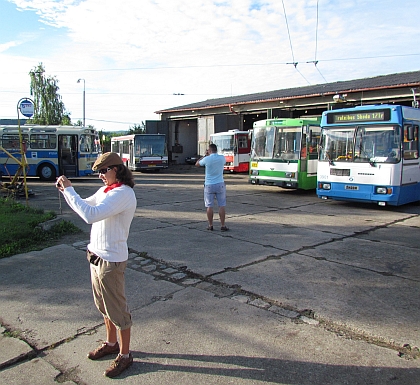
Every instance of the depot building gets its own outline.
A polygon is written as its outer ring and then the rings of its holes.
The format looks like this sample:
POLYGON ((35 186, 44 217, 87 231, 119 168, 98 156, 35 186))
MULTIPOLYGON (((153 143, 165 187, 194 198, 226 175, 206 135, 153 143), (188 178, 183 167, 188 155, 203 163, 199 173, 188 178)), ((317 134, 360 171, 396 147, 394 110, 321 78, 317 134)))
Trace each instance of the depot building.
POLYGON ((146 133, 166 133, 170 163, 182 165, 187 157, 204 154, 209 142, 211 134, 237 129, 241 131, 251 130, 255 121, 273 118, 299 118, 319 116, 326 110, 370 104, 399 104, 407 106, 418 106, 417 96, 420 98, 420 71, 413 71, 353 80, 321 84, 242 95, 212 99, 157 111, 162 119, 154 121, 146 121, 146 133))

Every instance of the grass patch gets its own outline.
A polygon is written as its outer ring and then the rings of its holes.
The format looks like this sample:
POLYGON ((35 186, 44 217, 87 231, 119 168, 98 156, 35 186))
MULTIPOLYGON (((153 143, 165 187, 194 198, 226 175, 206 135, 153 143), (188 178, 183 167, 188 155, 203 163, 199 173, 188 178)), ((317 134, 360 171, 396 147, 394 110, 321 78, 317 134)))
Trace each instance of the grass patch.
POLYGON ((0 232, 2 235, 2 239, 0 243, 0 259, 9 256, 34 250, 38 250, 52 245, 54 241, 67 234, 76 233, 82 231, 69 221, 62 221, 53 226, 50 231, 45 231, 36 226, 41 223, 55 218, 56 214, 52 211, 45 212, 41 209, 32 208, 28 207, 8 198, 0 198, 0 232))

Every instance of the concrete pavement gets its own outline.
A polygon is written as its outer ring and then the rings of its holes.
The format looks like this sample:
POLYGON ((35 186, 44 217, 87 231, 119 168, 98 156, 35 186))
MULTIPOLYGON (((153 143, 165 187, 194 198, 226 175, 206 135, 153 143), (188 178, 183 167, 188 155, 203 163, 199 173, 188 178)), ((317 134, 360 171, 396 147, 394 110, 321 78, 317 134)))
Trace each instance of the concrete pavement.
MULTIPOLYGON (((416 385, 420 383, 419 345, 420 287, 419 249, 420 205, 410 205, 394 208, 318 200, 314 192, 290 191, 272 187, 248 185, 246 175, 226 174, 228 196, 227 221, 230 231, 223 234, 217 221, 213 232, 207 231, 202 196, 203 170, 190 167, 179 168, 159 174, 136 174, 138 206, 129 237, 130 257, 127 272, 127 292, 134 322, 131 347, 135 361, 132 367, 117 380, 129 384, 391 384, 416 385)), ((105 384, 111 381, 102 375, 112 358, 92 362, 85 357, 105 336, 102 319, 93 304, 87 263, 84 254, 89 228, 61 201, 52 185, 35 181, 30 185, 37 195, 30 199, 30 205, 53 209, 62 217, 73 221, 84 231, 77 243, 65 244, 0 260, 0 319, 4 333, 0 339, 0 384, 105 384)), ((101 185, 96 178, 74 182, 76 190, 84 197, 92 193, 101 185)))

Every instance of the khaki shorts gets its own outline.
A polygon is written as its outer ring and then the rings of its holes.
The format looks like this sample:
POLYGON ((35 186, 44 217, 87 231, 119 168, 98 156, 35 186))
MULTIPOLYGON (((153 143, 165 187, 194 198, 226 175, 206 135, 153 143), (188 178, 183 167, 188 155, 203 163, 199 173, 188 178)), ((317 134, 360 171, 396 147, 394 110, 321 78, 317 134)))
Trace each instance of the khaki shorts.
POLYGON ((125 295, 125 280, 124 273, 127 265, 127 261, 121 262, 110 262, 100 259, 98 265, 90 264, 91 272, 91 278, 93 294, 95 304, 99 311, 113 323, 117 329, 124 330, 130 328, 132 325, 131 315, 127 303, 125 295))

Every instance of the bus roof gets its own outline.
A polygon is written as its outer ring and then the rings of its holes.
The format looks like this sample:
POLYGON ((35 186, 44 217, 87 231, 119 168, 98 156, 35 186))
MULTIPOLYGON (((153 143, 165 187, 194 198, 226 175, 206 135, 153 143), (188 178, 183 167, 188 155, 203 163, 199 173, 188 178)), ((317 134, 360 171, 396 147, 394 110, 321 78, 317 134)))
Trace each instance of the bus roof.
POLYGON ((86 127, 76 126, 51 125, 29 125, 25 124, 20 126, 16 125, 4 125, 0 126, 0 132, 7 133, 13 133, 18 132, 20 127, 21 132, 29 133, 33 132, 50 133, 54 132, 61 133, 88 133, 93 134, 98 132, 94 129, 86 127))
POLYGON ((162 137, 166 137, 166 135, 165 134, 157 133, 155 134, 132 134, 120 136, 111 137, 111 141, 115 141, 128 140, 132 139, 136 137, 158 137, 156 136, 162 137))
POLYGON ((253 127, 265 126, 300 126, 308 124, 319 125, 321 121, 321 117, 309 117, 304 119, 300 118, 296 119, 292 118, 278 118, 261 120, 254 122, 253 127))
POLYGON ((249 131, 241 131, 237 129, 233 130, 229 130, 225 132, 220 132, 211 134, 210 136, 232 136, 236 134, 249 134, 249 131))

